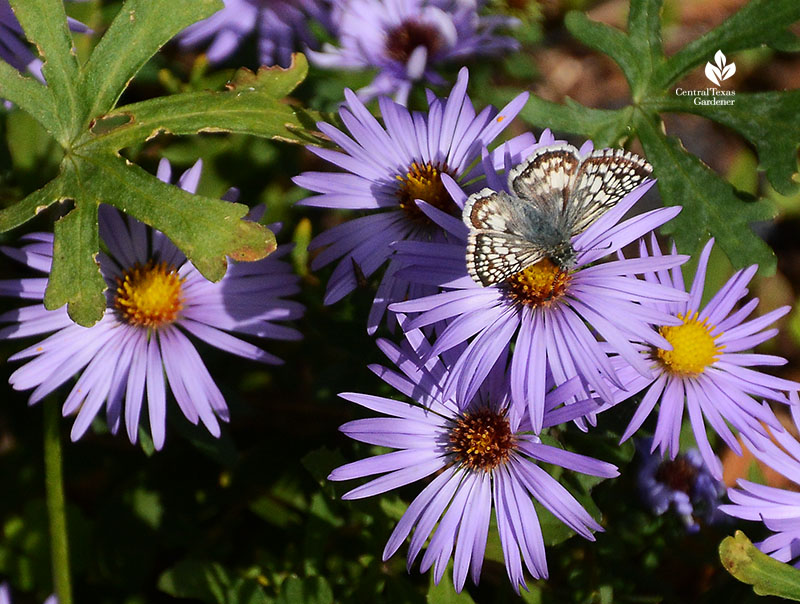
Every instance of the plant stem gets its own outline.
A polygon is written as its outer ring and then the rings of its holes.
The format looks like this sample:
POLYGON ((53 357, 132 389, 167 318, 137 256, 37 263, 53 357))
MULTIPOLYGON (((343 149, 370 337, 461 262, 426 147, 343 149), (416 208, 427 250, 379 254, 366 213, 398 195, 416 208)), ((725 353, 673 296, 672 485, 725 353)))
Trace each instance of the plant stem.
POLYGON ((43 404, 44 426, 44 450, 46 498, 50 532, 52 573, 55 590, 59 604, 72 604, 72 595, 66 515, 62 468, 62 453, 60 427, 61 420, 60 405, 55 399, 46 399, 43 404))

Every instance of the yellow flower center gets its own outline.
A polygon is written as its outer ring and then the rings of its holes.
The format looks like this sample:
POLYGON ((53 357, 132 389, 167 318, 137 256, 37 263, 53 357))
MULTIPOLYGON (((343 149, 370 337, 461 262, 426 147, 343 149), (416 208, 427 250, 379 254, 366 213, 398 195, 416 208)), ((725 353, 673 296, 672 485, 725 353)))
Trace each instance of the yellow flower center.
POLYGON ((570 277, 568 272, 562 270, 550 260, 546 258, 510 277, 505 282, 511 297, 519 302, 534 306, 549 305, 566 292, 570 277))
POLYGON ((662 326, 659 331, 662 336, 673 345, 673 350, 656 349, 656 355, 665 369, 678 376, 695 376, 703 373, 706 367, 714 363, 724 347, 716 345, 715 341, 721 334, 714 336, 710 333, 716 328, 707 323, 707 319, 698 322, 698 313, 695 311, 686 316, 680 313, 677 317, 683 321, 683 325, 673 326, 662 326))
POLYGON ((504 414, 487 409, 465 415, 457 421, 450 434, 451 450, 455 455, 458 461, 471 469, 479 469, 488 471, 507 461, 515 443, 515 439, 511 431, 510 425, 504 414))
POLYGON ((397 175, 396 179, 401 183, 396 192, 400 207, 410 219, 416 222, 428 225, 432 224, 430 220, 419 208, 416 203, 417 198, 423 200, 440 210, 452 215, 457 214, 458 208, 447 191, 441 177, 442 173, 447 173, 447 166, 439 166, 428 163, 423 165, 413 162, 405 176, 397 175))
POLYGON ((130 269, 123 272, 122 278, 118 278, 114 304, 122 319, 130 325, 156 329, 174 322, 183 306, 182 287, 183 280, 178 275, 177 271, 174 267, 163 262, 157 263, 151 260, 144 267, 137 263, 130 269))

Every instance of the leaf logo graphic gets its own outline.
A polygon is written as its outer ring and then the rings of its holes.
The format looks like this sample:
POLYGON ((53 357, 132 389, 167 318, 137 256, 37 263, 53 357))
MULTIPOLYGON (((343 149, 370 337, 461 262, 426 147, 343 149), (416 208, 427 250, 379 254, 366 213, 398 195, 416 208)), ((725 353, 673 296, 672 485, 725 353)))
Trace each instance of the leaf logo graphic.
POLYGON ((705 68, 705 74, 708 79, 717 86, 721 86, 721 82, 733 76, 736 70, 735 63, 732 62, 726 65, 727 59, 720 49, 718 50, 714 57, 715 65, 708 61, 705 68))

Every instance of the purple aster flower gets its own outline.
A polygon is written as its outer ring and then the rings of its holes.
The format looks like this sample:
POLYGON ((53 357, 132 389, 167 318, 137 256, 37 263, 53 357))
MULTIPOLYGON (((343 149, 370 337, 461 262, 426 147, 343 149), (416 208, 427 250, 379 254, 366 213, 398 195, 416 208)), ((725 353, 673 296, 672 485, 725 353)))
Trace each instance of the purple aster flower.
MULTIPOLYGON (((0 330, 0 339, 25 337, 53 332, 49 337, 14 355, 9 360, 32 359, 12 374, 9 381, 16 390, 34 389, 29 401, 33 405, 77 374, 81 374, 63 405, 63 415, 77 414, 71 433, 73 441, 81 437, 105 402, 109 428, 116 434, 123 417, 131 443, 136 441, 145 392, 152 439, 157 450, 164 445, 167 384, 183 414, 195 425, 200 419, 213 436, 221 434, 217 418, 228 421, 228 410, 222 395, 187 334, 227 352, 263 363, 280 364, 280 359, 228 332, 273 339, 296 340, 302 336, 294 329, 274 322, 299 318, 304 310, 299 303, 282 299, 299 291, 298 279, 280 258, 290 250, 284 245, 266 259, 250 263, 230 263, 224 278, 216 284, 206 280, 167 237, 107 205, 100 206, 100 235, 109 250, 97 258, 108 286, 106 311, 100 322, 89 328, 72 323, 64 307, 49 312, 41 303, 0 314, 0 323, 10 323, 0 330)), ((51 233, 35 233, 22 237, 26 244, 21 249, 1 248, 4 254, 39 271, 50 272, 54 241, 51 233)), ((0 294, 35 301, 43 300, 47 278, 0 281, 0 294)), ((194 193, 203 167, 199 161, 178 180, 182 189, 194 193)), ((172 172, 168 161, 162 160, 157 176, 168 183, 172 172)))
POLYGON ((445 81, 434 69, 444 63, 463 63, 472 56, 497 54, 518 49, 519 45, 515 39, 496 34, 498 28, 515 26, 518 22, 513 18, 498 16, 479 16, 475 2, 460 0, 341 0, 334 9, 332 18, 340 46, 325 45, 322 52, 309 52, 309 58, 314 64, 327 68, 357 70, 377 68, 379 72, 371 84, 358 92, 364 102, 381 95, 394 95, 397 102, 405 106, 412 85, 418 81, 426 81, 436 85, 445 85, 445 81))
MULTIPOLYGON (((578 376, 584 388, 581 398, 588 398, 591 390, 610 404, 614 398, 613 384, 619 383, 607 355, 607 349, 618 352, 637 371, 649 376, 649 364, 641 357, 631 341, 640 339, 669 348, 665 339, 650 327, 654 324, 679 324, 679 320, 642 303, 649 300, 682 301, 687 295, 670 287, 638 280, 633 274, 679 266, 689 257, 677 255, 594 263, 673 218, 681 207, 660 208, 619 222, 654 182, 650 180, 632 192, 571 241, 577 258, 572 270, 563 270, 546 258, 500 283, 483 287, 468 276, 465 259, 468 230, 460 219, 445 215, 427 204, 420 207, 449 233, 449 242, 397 242, 397 261, 407 265, 397 276, 419 285, 440 286, 447 290, 424 298, 393 304, 389 310, 418 314, 410 323, 411 328, 440 324, 439 334, 430 355, 438 355, 461 343, 470 342, 451 369, 445 389, 448 396, 455 392, 459 400, 472 400, 494 363, 515 342, 509 373, 512 404, 528 410, 535 431, 543 426, 546 377, 550 373, 558 385, 578 376)), ((483 155, 488 187, 495 191, 508 191, 507 183, 494 171, 490 157, 483 155)), ((459 205, 463 205, 467 196, 452 179, 444 178, 445 186, 459 205)), ((508 175, 515 162, 507 155, 505 168, 508 175)), ((585 155, 592 150, 589 142, 580 151, 585 155)))
MULTIPOLYGON (((24 32, 12 10, 8 0, 0 0, 0 59, 6 62, 21 72, 27 71, 43 82, 42 70, 42 62, 31 49, 30 45, 26 42, 24 32)), ((69 17, 70 30, 81 33, 92 31, 81 23, 69 17)))
POLYGON ((671 508, 680 515, 689 532, 697 532, 700 528, 700 520, 709 523, 714 523, 725 517, 719 513, 720 498, 725 494, 724 484, 712 476, 697 449, 693 448, 671 460, 665 460, 659 455, 653 455, 650 451, 652 439, 645 439, 637 443, 637 450, 643 459, 638 473, 638 484, 643 500, 656 515, 661 515, 671 508))
POLYGON ((291 53, 305 46, 315 46, 316 42, 308 27, 309 16, 324 24, 328 24, 328 0, 224 0, 225 7, 210 17, 190 26, 178 35, 179 44, 183 47, 194 47, 212 40, 206 52, 209 62, 217 63, 225 60, 233 54, 250 34, 257 32, 259 60, 262 65, 279 65, 287 68, 291 62, 291 53))
MULTIPOLYGON (((641 358, 646 360, 652 370, 649 377, 631 370, 626 359, 614 359, 617 375, 626 387, 617 396, 620 401, 647 389, 622 437, 622 442, 635 433, 660 401, 657 423, 652 446, 675 458, 679 448, 679 437, 685 406, 703 459, 715 477, 721 480, 722 468, 708 441, 704 419, 731 449, 741 455, 741 446, 726 422, 742 433, 765 432, 761 422, 776 426, 777 421, 766 403, 760 404, 752 396, 762 397, 778 402, 789 403, 784 391, 800 388, 800 384, 759 372, 748 367, 784 365, 787 360, 776 356, 746 352, 775 335, 778 329, 765 329, 791 309, 788 305, 751 320, 746 320, 759 303, 754 298, 735 311, 736 304, 746 296, 748 284, 758 269, 755 265, 736 272, 702 309, 701 304, 708 260, 713 246, 713 238, 702 250, 688 300, 647 303, 653 310, 671 315, 673 321, 662 325, 658 333, 671 345, 669 349, 652 342, 637 345, 641 358)), ((670 271, 648 271, 644 278, 648 284, 672 287, 685 292, 683 274, 677 268, 670 271)), ((658 243, 652 238, 650 258, 663 258, 658 243)), ((648 257, 645 245, 641 243, 642 262, 648 257)))
MULTIPOLYGON (((2 583, 0 586, 0 604, 13 604, 11 597, 10 589, 7 583, 2 583)), ((58 604, 58 598, 54 595, 52 595, 46 599, 43 604, 58 604)))
MULTIPOLYGON (((728 488, 728 496, 732 503, 720 506, 720 510, 731 516, 752 521, 763 521, 764 525, 774 533, 763 541, 755 544, 760 550, 782 562, 792 563, 800 569, 800 492, 762 485, 743 479, 737 479, 737 488, 728 488)), ((755 457, 793 482, 800 486, 800 443, 778 423, 769 429, 774 440, 763 434, 756 432, 741 435, 744 444, 755 457)), ((796 427, 800 419, 800 403, 796 392, 790 394, 792 415, 796 427)))
MULTIPOLYGON (((463 588, 468 572, 476 584, 480 576, 492 510, 496 520, 509 578, 515 590, 524 585, 523 564, 536 579, 548 576, 543 539, 532 497, 575 532, 590 540, 602 527, 584 510, 574 497, 536 462, 548 463, 593 476, 617 477, 617 469, 611 464, 541 443, 538 437, 530 433, 530 423, 509 407, 504 372, 505 359, 499 359, 494 372, 474 398, 463 405, 445 396, 442 387, 450 368, 438 358, 424 364, 430 346, 419 330, 406 330, 406 341, 399 347, 385 340, 377 340, 381 349, 400 371, 380 366, 370 367, 379 377, 415 402, 409 403, 366 394, 344 393, 340 397, 383 415, 349 422, 340 429, 354 440, 398 450, 350 463, 333 470, 328 479, 337 481, 372 476, 370 481, 344 494, 343 499, 357 499, 380 494, 428 477, 433 477, 408 507, 389 539, 383 553, 384 561, 394 554, 414 529, 408 552, 409 570, 431 536, 420 564, 423 573, 433 566, 434 580, 438 584, 452 554, 454 559, 453 581, 457 592, 463 588)), ((574 381, 547 393, 544 425, 551 426, 567 421, 596 407, 596 401, 585 401, 565 407, 560 405, 578 392, 574 381)))
MULTIPOLYGON (((338 173, 306 172, 292 179, 297 185, 321 194, 301 200, 300 205, 340 209, 366 210, 371 213, 330 229, 313 240, 309 249, 327 248, 314 258, 311 266, 314 270, 338 260, 327 287, 325 304, 333 304, 357 287, 358 273, 369 277, 393 255, 392 242, 405 239, 445 241, 445 233, 416 206, 418 198, 449 214, 460 215, 463 199, 453 200, 444 185, 443 175, 467 184, 482 176, 481 166, 474 166, 484 147, 488 145, 508 126, 527 100, 528 93, 521 94, 499 112, 490 106, 477 115, 467 94, 468 72, 464 67, 447 100, 430 96, 428 113, 412 112, 383 96, 379 101, 385 126, 381 126, 352 92, 345 90, 347 101, 339 113, 351 136, 323 122, 317 126, 342 148, 341 152, 309 146, 311 152, 344 170, 338 173)), ((380 285, 368 321, 368 331, 374 334, 389 303, 437 291, 429 286, 411 285, 394 277, 397 266, 391 261, 380 285)), ((534 148, 535 138, 529 134, 516 137, 499 148, 498 157, 507 152, 516 158, 534 148)), ((481 187, 473 182, 468 190, 481 187)))

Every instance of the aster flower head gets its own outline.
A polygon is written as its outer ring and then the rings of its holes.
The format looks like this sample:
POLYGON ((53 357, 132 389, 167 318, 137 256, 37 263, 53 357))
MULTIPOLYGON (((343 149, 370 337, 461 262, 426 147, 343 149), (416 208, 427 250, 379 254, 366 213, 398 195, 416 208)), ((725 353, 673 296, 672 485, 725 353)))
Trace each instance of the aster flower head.
POLYGON ((651 439, 644 439, 637 444, 637 449, 642 458, 637 480, 642 498, 648 507, 657 515, 662 515, 670 508, 680 516, 689 532, 697 532, 700 528, 700 521, 714 523, 725 517, 719 513, 720 499, 726 493, 723 483, 712 476, 697 449, 693 448, 671 460, 665 460, 659 455, 650 453, 651 439))
MULTIPOLYGON (((766 328, 790 310, 788 305, 747 321, 758 304, 758 299, 752 299, 736 310, 737 305, 748 293, 747 286, 757 270, 755 265, 736 272, 705 306, 701 307, 708 261, 714 242, 712 238, 702 250, 688 300, 652 303, 653 309, 670 315, 674 321, 662 325, 658 332, 671 346, 666 348, 654 343, 638 345, 639 353, 650 365, 652 373, 649 377, 631 370, 623 359, 615 359, 614 364, 625 387, 618 395, 618 401, 646 390, 622 438, 623 442, 635 433, 660 401, 652 448, 675 457, 679 448, 679 437, 685 407, 688 411, 694 435, 704 461, 717 479, 722 477, 721 463, 712 451, 706 432, 706 421, 731 449, 741 455, 741 447, 727 423, 742 433, 764 432, 763 422, 775 426, 776 421, 766 402, 760 403, 753 396, 789 404, 785 391, 800 388, 800 384, 749 369, 754 366, 778 366, 786 363, 785 359, 773 355, 755 354, 748 351, 774 336, 778 330, 766 328)), ((684 279, 679 267, 668 271, 646 272, 646 282, 654 285, 669 286, 685 292, 684 279)), ((662 258, 660 247, 653 237, 649 255, 643 242, 639 248, 643 258, 662 258)))
POLYGON ((211 63, 219 63, 230 57, 253 32, 257 36, 259 60, 262 65, 279 65, 286 68, 290 65, 292 52, 300 50, 305 46, 315 46, 316 42, 308 27, 308 18, 313 18, 324 24, 328 24, 329 18, 328 0, 224 0, 224 8, 210 17, 190 26, 177 36, 181 47, 192 48, 210 42, 205 54, 211 63))
POLYGON ((464 63, 469 57, 497 54, 518 49, 519 43, 512 38, 497 34, 496 29, 514 26, 518 23, 516 19, 498 16, 479 16, 475 2, 460 0, 341 0, 334 9, 332 18, 339 44, 338 48, 327 43, 321 52, 309 52, 309 58, 314 64, 327 68, 357 70, 376 68, 380 71, 371 84, 358 92, 364 102, 381 95, 393 95, 398 103, 405 105, 414 82, 423 81, 443 86, 446 82, 434 71, 437 66, 452 62, 464 63))
MULTIPOLYGON (((195 425, 200 420, 215 437, 220 435, 218 419, 228 421, 229 415, 225 400, 187 334, 232 354, 268 364, 280 364, 281 360, 231 333, 281 340, 300 340, 300 332, 275 322, 299 318, 304 310, 300 304, 282 298, 299 292, 298 279, 280 258, 290 250, 284 245, 266 259, 250 263, 230 263, 223 279, 215 284, 206 280, 167 237, 109 206, 100 206, 100 236, 109 250, 98 255, 101 272, 107 283, 107 308, 102 319, 89 329, 73 323, 64 307, 49 312, 42 303, 48 279, 38 278, 0 281, 0 294, 37 302, 0 315, 0 339, 20 338, 55 332, 42 341, 12 356, 9 360, 31 359, 12 374, 9 381, 16 391, 34 389, 28 402, 34 404, 76 375, 81 374, 62 406, 63 415, 77 414, 71 433, 73 441, 81 437, 104 404, 110 430, 115 434, 124 420, 131 443, 137 441, 143 397, 146 401, 154 447, 161 449, 165 439, 167 385, 184 415, 195 425)), ((49 233, 33 233, 22 238, 25 244, 21 249, 0 248, 4 254, 40 272, 49 273, 53 254, 53 236, 49 233)), ((182 189, 194 193, 199 182, 202 165, 199 161, 178 180, 182 189)), ((170 164, 162 159, 157 177, 170 183, 170 164)))
MULTIPOLYGON (((441 385, 446 379, 450 367, 438 358, 424 364, 430 345, 419 330, 406 330, 406 340, 400 347, 381 339, 377 344, 399 371, 380 366, 370 367, 378 376, 414 402, 410 403, 365 394, 345 393, 339 396, 382 415, 348 422, 340 430, 355 440, 397 450, 350 463, 333 470, 328 479, 336 481, 373 476, 368 482, 344 494, 343 499, 357 499, 380 494, 428 477, 433 478, 409 506, 390 537, 383 552, 384 561, 394 554, 412 532, 408 555, 409 570, 431 536, 420 565, 422 573, 433 566, 434 582, 439 583, 452 554, 454 561, 453 579, 457 592, 462 590, 468 573, 476 584, 480 577, 491 514, 495 516, 508 576, 515 590, 525 586, 523 565, 535 579, 548 576, 542 533, 532 497, 573 530, 589 540, 595 540, 591 532, 603 530, 566 489, 536 462, 543 462, 594 476, 613 477, 619 474, 613 465, 542 443, 531 431, 529 422, 509 408, 502 358, 483 389, 465 405, 445 397, 441 385)), ((544 425, 560 424, 597 407, 596 401, 589 400, 564 407, 560 405, 577 392, 575 381, 548 392, 544 425)))
MULTIPOLYGON (((631 340, 640 338, 666 348, 670 345, 650 325, 678 323, 674 318, 643 303, 650 300, 684 300, 687 294, 635 278, 635 274, 651 270, 664 270, 684 263, 689 257, 674 255, 655 258, 627 259, 596 263, 600 258, 614 252, 671 219, 680 211, 680 207, 662 208, 619 222, 654 182, 648 180, 570 241, 575 253, 572 269, 561 268, 547 258, 498 283, 483 287, 468 276, 465 258, 468 229, 460 219, 447 216, 428 206, 423 209, 448 232, 448 243, 397 242, 397 262, 405 265, 398 275, 416 284, 442 287, 447 291, 390 306, 392 311, 416 314, 410 324, 411 329, 434 325, 439 333, 430 355, 438 355, 466 342, 470 342, 454 364, 445 387, 447 395, 456 394, 459 400, 470 400, 479 389, 495 360, 514 346, 509 372, 512 405, 529 413, 536 432, 542 427, 547 376, 551 374, 558 385, 578 376, 583 388, 582 398, 588 398, 592 392, 610 404, 614 399, 613 384, 619 383, 606 351, 614 350, 637 371, 649 376, 649 366, 639 355, 631 340)), ((485 153, 483 160, 488 189, 508 192, 511 185, 495 171, 491 158, 485 153)), ((444 179, 448 190, 461 206, 468 197, 452 179, 444 179)), ((505 172, 510 174, 516 162, 506 155, 505 172)), ((584 158, 593 149, 588 142, 579 152, 584 158)))
MULTIPOLYGON (((760 484, 743 479, 737 479, 737 488, 728 488, 728 497, 732 503, 720 506, 721 511, 733 517, 763 523, 773 534, 755 545, 763 552, 782 562, 790 563, 800 569, 800 492, 796 491, 800 483, 800 444, 790 432, 778 423, 768 429, 770 436, 756 432, 740 435, 747 448, 756 458, 794 483, 792 490, 788 490, 760 484)), ((794 391, 790 394, 792 416, 796 427, 800 421, 800 401, 794 391)))
MULTIPOLYGON (((446 177, 469 184, 468 191, 481 186, 473 181, 482 176, 482 165, 475 166, 483 148, 492 143, 520 111, 528 97, 527 93, 521 94, 499 111, 489 106, 477 114, 467 94, 468 72, 464 67, 447 99, 430 96, 428 113, 412 112, 385 97, 380 99, 383 127, 351 91, 345 90, 346 104, 339 112, 350 136, 323 122, 317 125, 342 151, 310 147, 311 152, 345 171, 336 173, 306 172, 292 179, 297 185, 320 194, 299 201, 300 206, 363 210, 369 213, 326 231, 311 241, 310 250, 326 248, 312 260, 313 271, 338 260, 327 287, 325 304, 334 304, 356 288, 359 272, 368 278, 393 255, 392 242, 405 239, 445 241, 444 231, 417 206, 418 199, 450 215, 460 215, 463 199, 453 199, 443 183, 446 177)), ((370 334, 376 330, 389 302, 436 291, 429 286, 409 285, 393 276, 397 268, 391 261, 379 287, 368 321, 370 334)), ((516 137, 499 147, 496 156, 502 158, 504 153, 517 158, 535 148, 535 138, 529 134, 516 137)))

